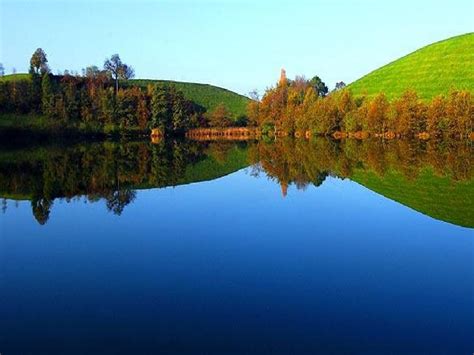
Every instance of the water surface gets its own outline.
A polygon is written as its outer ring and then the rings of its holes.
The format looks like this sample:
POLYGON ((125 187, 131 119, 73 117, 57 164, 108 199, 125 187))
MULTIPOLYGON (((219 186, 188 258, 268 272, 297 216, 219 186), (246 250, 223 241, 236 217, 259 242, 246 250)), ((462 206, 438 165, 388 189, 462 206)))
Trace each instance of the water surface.
POLYGON ((4 148, 0 153, 0 184, 4 213, 0 215, 0 351, 4 353, 255 353, 470 353, 474 347, 474 239, 472 149, 469 145, 454 143, 432 145, 428 143, 282 140, 275 142, 163 142, 154 145, 149 142, 115 142, 4 148))

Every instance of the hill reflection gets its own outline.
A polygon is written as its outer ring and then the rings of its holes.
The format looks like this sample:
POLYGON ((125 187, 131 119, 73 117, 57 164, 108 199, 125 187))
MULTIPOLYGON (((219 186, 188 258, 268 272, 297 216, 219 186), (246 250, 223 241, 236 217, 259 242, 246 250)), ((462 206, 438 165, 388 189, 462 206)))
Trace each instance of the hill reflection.
POLYGON ((308 185, 320 186, 328 175, 351 179, 382 195, 435 218, 467 227, 474 227, 473 145, 467 142, 455 141, 356 140, 352 139, 340 141, 319 138, 310 140, 285 138, 272 141, 260 141, 238 142, 222 141, 208 142, 185 140, 162 141, 155 144, 147 141, 131 142, 91 142, 65 146, 59 145, 38 146, 33 149, 17 148, 0 149, 0 192, 4 212, 9 206, 10 200, 30 200, 34 217, 41 225, 47 222, 55 199, 71 200, 82 196, 91 202, 104 200, 108 210, 117 215, 121 214, 126 206, 135 201, 137 189, 159 188, 215 179, 249 166, 252 175, 268 177, 280 185, 283 197, 287 194, 288 186, 294 185, 299 189, 305 189, 308 185))

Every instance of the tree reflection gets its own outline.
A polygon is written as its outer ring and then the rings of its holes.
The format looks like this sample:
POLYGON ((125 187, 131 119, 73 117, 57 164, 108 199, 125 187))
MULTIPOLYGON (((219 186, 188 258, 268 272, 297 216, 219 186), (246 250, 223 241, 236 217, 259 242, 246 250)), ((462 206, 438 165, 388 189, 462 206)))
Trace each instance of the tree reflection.
MULTIPOLYGON (((114 142, 88 143, 71 146, 51 146, 0 152, 0 197, 16 200, 30 199, 33 213, 38 222, 43 225, 48 221, 53 201, 58 198, 67 200, 84 197, 91 202, 103 200, 111 213, 120 216, 126 207, 136 200, 136 189, 157 188, 213 179, 233 172, 250 165, 252 176, 265 175, 280 185, 282 195, 287 196, 289 185, 303 191, 310 185, 318 187, 330 176, 359 181, 385 195, 387 187, 393 190, 399 188, 400 181, 393 182, 394 177, 401 176, 405 185, 409 186, 414 197, 418 191, 428 191, 426 184, 446 184, 451 204, 459 202, 449 213, 456 214, 460 208, 469 209, 472 203, 465 201, 467 189, 471 188, 474 155, 472 143, 455 140, 418 140, 348 139, 339 141, 327 138, 299 139, 285 137, 247 142, 208 142, 184 140, 162 140, 155 144, 148 142, 114 142), (420 180, 420 175, 425 176, 427 171, 439 180, 420 180), (456 196, 457 185, 464 186, 462 195, 456 196), (377 186, 369 185, 378 178, 377 186)), ((434 190, 430 193, 440 196, 430 196, 433 209, 441 210, 446 202, 441 192, 434 190)), ((2 204, 2 210, 7 211, 6 199, 2 204)), ((417 205, 417 201, 408 201, 407 204, 417 205)))
POLYGON ((132 190, 128 189, 123 189, 125 190, 121 190, 113 191, 106 199, 106 205, 108 210, 112 212, 116 215, 120 216, 126 206, 135 200, 136 196, 136 192, 132 190))
MULTIPOLYGON (((218 143, 186 141, 182 140, 164 140, 155 145, 148 141, 87 143, 71 146, 49 146, 32 149, 21 149, 3 152, 0 148, 0 196, 21 200, 30 199, 34 216, 42 226, 48 221, 53 201, 58 198, 69 200, 79 197, 84 197, 90 202, 104 200, 108 210, 119 217, 126 207, 136 199, 136 188, 145 188, 174 186, 191 182, 211 179, 237 170, 247 166, 246 153, 246 142, 237 146, 228 142, 218 143)), ((7 204, 6 199, 2 204, 2 210, 6 212, 7 204)))

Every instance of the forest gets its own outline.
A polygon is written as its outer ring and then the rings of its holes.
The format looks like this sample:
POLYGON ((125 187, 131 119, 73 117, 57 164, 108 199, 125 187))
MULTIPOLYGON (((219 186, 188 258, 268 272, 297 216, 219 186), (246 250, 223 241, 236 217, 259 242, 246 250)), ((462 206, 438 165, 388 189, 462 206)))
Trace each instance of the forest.
POLYGON ((386 138, 401 137, 413 138, 444 137, 453 137, 460 138, 473 137, 474 119, 474 98, 469 91, 452 90, 447 97, 440 95, 427 102, 420 99, 414 90, 406 90, 399 98, 389 101, 383 92, 372 98, 363 95, 355 97, 350 90, 341 85, 328 95, 327 90, 321 90, 321 80, 315 76, 311 81, 299 76, 290 81, 282 69, 282 74, 276 86, 267 89, 261 100, 254 100, 248 104, 248 115, 250 124, 260 127, 263 132, 273 132, 277 135, 294 135, 298 136, 321 135, 332 135, 338 137, 352 136, 361 137, 372 135, 386 138))
POLYGON ((218 106, 212 112, 207 112, 205 108, 185 98, 184 94, 173 86, 160 83, 150 84, 145 88, 137 85, 130 85, 126 82, 135 76, 132 67, 122 62, 118 54, 104 61, 103 69, 93 66, 85 68, 81 75, 67 72, 61 75, 52 75, 45 52, 39 47, 30 58, 29 80, 0 80, 0 113, 17 115, 16 119, 22 120, 26 114, 40 115, 45 116, 49 123, 61 127, 77 127, 81 129, 108 133, 116 131, 132 131, 147 132, 156 127, 163 135, 174 134, 181 134, 194 127, 224 127, 234 124, 231 114, 223 104, 218 106))
POLYGON ((287 78, 283 69, 279 82, 267 90, 261 99, 253 92, 247 108, 247 116, 235 117, 223 103, 209 111, 205 108, 188 99, 176 87, 161 83, 150 83, 146 87, 127 83, 135 76, 133 68, 122 61, 118 55, 113 55, 104 62, 103 69, 93 66, 85 68, 80 75, 67 72, 61 75, 52 75, 46 55, 40 47, 33 54, 30 61, 29 80, 0 80, 0 114, 15 114, 15 120, 23 120, 26 114, 43 115, 49 124, 58 127, 74 127, 82 130, 107 133, 120 132, 138 132, 148 134, 153 128, 161 135, 181 135, 195 128, 212 128, 249 127, 264 135, 307 137, 312 135, 363 138, 370 135, 385 138, 405 137, 432 138, 474 138, 474 99, 470 91, 452 90, 448 96, 439 95, 428 101, 421 100, 416 91, 406 90, 400 97, 389 100, 383 92, 373 96, 362 95, 354 96, 342 81, 330 92, 324 82, 316 76, 310 80, 300 76, 292 80, 287 78))

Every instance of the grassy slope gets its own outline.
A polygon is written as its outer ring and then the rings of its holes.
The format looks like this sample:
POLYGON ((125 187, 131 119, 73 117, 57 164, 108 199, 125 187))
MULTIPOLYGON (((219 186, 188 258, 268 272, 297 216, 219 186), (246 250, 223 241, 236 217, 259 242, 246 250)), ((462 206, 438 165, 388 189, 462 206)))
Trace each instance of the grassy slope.
MULTIPOLYGON (((148 84, 160 83, 174 85, 178 90, 182 91, 185 97, 206 108, 206 110, 211 111, 220 104, 223 103, 235 118, 246 114, 246 108, 249 98, 226 89, 206 84, 160 80, 155 80, 135 79, 129 81, 129 84, 137 85, 146 88, 148 84)), ((0 77, 0 80, 8 81, 19 80, 29 80, 29 74, 13 74, 0 77)))
POLYGON ((29 80, 30 77, 29 74, 25 73, 14 74, 6 75, 2 77, 0 77, 0 81, 12 81, 25 80, 29 80))
POLYGON ((246 114, 246 109, 249 99, 246 97, 226 89, 206 84, 160 80, 151 80, 135 79, 129 82, 144 87, 150 84, 159 83, 174 85, 178 90, 182 91, 186 98, 187 98, 211 111, 217 107, 221 103, 225 105, 228 110, 232 113, 235 118, 246 114))
POLYGON ((453 183, 449 178, 436 176, 430 169, 426 169, 413 181, 407 179, 399 172, 390 171, 382 177, 370 171, 359 169, 349 178, 375 192, 431 217, 465 227, 474 228, 474 180, 453 183))
POLYGON ((446 94, 453 88, 474 91, 474 33, 469 33, 429 45, 376 70, 349 85, 354 94, 359 95, 366 93, 371 96, 383 91, 389 98, 399 97, 407 89, 415 89, 422 99, 430 99, 439 94, 446 94))

